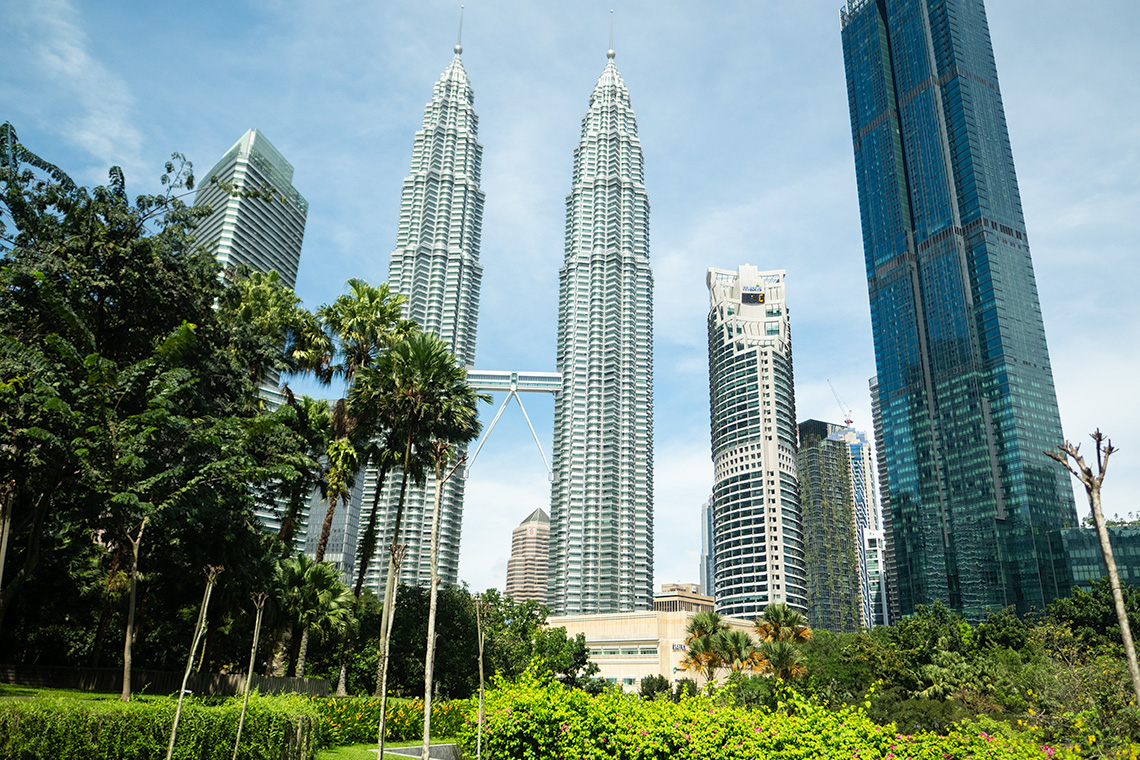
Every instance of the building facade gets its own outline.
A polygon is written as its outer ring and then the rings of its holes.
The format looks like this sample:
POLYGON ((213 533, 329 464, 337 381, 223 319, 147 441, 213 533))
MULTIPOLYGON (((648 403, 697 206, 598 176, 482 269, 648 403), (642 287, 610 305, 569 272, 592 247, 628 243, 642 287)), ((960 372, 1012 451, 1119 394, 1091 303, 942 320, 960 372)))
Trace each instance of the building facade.
POLYGON ((507 567, 505 595, 517 602, 532 600, 546 605, 548 573, 550 520, 546 512, 538 508, 512 531, 512 547, 507 567))
POLYGON ((700 510, 701 540, 700 571, 699 575, 700 579, 699 589, 700 593, 709 596, 713 596, 714 575, 715 567, 713 545, 713 517, 712 500, 711 495, 709 499, 702 503, 700 510))
POLYGON ((879 403, 877 377, 873 376, 869 380, 876 458, 878 491, 882 533, 881 542, 878 546, 878 565, 886 607, 886 621, 899 620, 897 567, 894 557, 893 525, 889 494, 889 484, 886 478, 886 463, 881 414, 879 403))
MULTIPOLYGON (((199 184, 194 203, 196 207, 208 206, 212 213, 199 222, 196 232, 197 241, 212 251, 222 268, 222 277, 228 281, 241 266, 260 272, 277 271, 282 284, 291 289, 295 287, 309 204, 293 186, 293 167, 259 130, 250 129, 227 151, 199 184)), ((261 394, 273 409, 285 401, 278 386, 279 374, 274 369, 263 378, 261 394)), ((276 509, 259 507, 256 516, 269 531, 279 532, 285 505, 282 501, 276 509)), ((305 545, 308 515, 307 510, 300 517, 295 532, 295 548, 302 550, 305 545)))
MULTIPOLYGON (((620 686, 625 691, 638 692, 644 677, 652 675, 666 676, 673 685, 684 679, 692 679, 702 687, 706 681, 698 672, 686 670, 682 664, 687 652, 686 627, 694 612, 651 610, 633 612, 549 617, 546 622, 549 628, 565 627, 568 637, 584 634, 590 662, 599 665, 598 677, 620 686)), ((726 618, 724 622, 733 630, 752 632, 751 620, 726 618)), ((727 677, 727 671, 721 670, 721 679, 727 677)))
MULTIPOLYGON (((396 247, 390 259, 388 284, 392 292, 406 297, 404 316, 417 322, 423 330, 437 334, 468 370, 473 366, 482 269, 479 258, 484 195, 480 188, 482 148, 477 139, 478 119, 474 111, 474 93, 461 60, 461 47, 456 45, 455 54, 434 87, 431 101, 426 105, 422 125, 414 139, 410 172, 403 185, 396 247)), ((435 480, 431 473, 422 487, 408 486, 399 543, 409 546, 397 577, 400 583, 426 585, 430 577, 430 538, 434 508, 435 480)), ((444 484, 439 519, 439 575, 445 586, 457 583, 466 468, 462 464, 444 484)), ((377 547, 390 546, 402 474, 396 468, 387 474, 378 507, 384 511, 379 523, 377 547)), ((387 556, 379 550, 370 565, 366 584, 381 594, 386 582, 387 556)), ((376 470, 366 473, 361 524, 367 522, 376 485, 376 470)))
POLYGON ((768 603, 783 602, 803 612, 807 611, 805 547, 796 468, 797 437, 790 323, 786 303, 784 270, 760 271, 749 264, 734 270, 708 269, 707 281, 710 297, 708 324, 712 457, 714 465, 713 512, 714 594, 718 613, 751 618, 760 615, 768 603))
POLYGON ((572 188, 567 200, 564 263, 560 270, 557 368, 563 382, 555 403, 549 604, 554 615, 649 610, 653 596, 653 279, 649 259, 649 202, 644 183, 643 156, 629 93, 615 65, 613 51, 592 93, 574 156, 572 188))
POLYGON ((807 596, 807 616, 812 627, 837 632, 852 632, 865 627, 869 614, 864 610, 865 576, 861 562, 864 555, 856 508, 853 469, 848 445, 838 435, 844 428, 834 424, 813 419, 799 424, 799 445, 797 453, 797 472, 804 534, 807 596))
MULTIPOLYGON (((1054 532, 1051 536, 1056 552, 1065 558, 1065 571, 1063 575, 1064 591, 1060 596, 1069 596, 1075 586, 1089 592, 1094 582, 1107 576, 1107 569, 1095 528, 1070 528, 1054 532)), ((1107 525, 1110 545, 1122 587, 1127 586, 1140 587, 1140 525, 1136 524, 1107 525)))
POLYGON ((308 208, 308 203, 292 185, 293 167, 261 132, 250 128, 206 175, 195 196, 195 206, 209 206, 213 212, 200 222, 196 234, 198 242, 211 248, 223 269, 223 276, 230 277, 236 268, 243 265, 260 272, 277 271, 284 285, 291 289, 295 287, 308 208), (265 197, 244 195, 250 191, 269 191, 265 197))
POLYGON ((1042 607, 1059 593, 1059 567, 1048 540, 1049 531, 1075 525, 1076 516, 1068 474, 1043 454, 1063 441, 1047 346, 985 10, 981 0, 849 0, 840 17, 874 340, 886 479, 888 483, 900 611, 907 615, 916 605, 940 600, 976 621, 990 608, 1015 605, 1019 612, 1042 607))

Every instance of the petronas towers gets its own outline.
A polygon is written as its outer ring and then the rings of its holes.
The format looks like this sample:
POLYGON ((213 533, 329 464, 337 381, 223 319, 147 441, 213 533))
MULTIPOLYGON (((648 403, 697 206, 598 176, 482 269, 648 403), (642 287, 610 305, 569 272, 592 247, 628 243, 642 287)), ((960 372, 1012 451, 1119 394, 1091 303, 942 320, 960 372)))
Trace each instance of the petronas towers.
MULTIPOLYGON (((649 609, 652 602, 652 383, 652 274, 649 264, 648 199, 644 185, 643 158, 629 94, 609 51, 606 65, 592 92, 574 158, 571 191, 567 197, 566 238, 560 281, 557 366, 563 382, 555 403, 555 439, 551 498, 548 602, 555 615, 649 609)), ((474 96, 456 45, 455 55, 437 82, 414 143, 410 174, 404 181, 396 248, 390 257, 390 289, 407 297, 404 315, 445 340, 464 366, 473 367, 482 270, 479 253, 484 196, 479 187, 482 149, 477 140, 478 119, 473 108, 474 96)), ((425 488, 410 490, 405 509, 406 532, 399 539, 409 547, 400 571, 400 582, 417 584, 426 580, 434 485, 429 481, 425 488)), ((444 583, 457 583, 464 475, 461 468, 446 484, 442 508, 440 570, 444 583)), ((380 547, 390 543, 399 479, 390 475, 381 493, 380 547)), ((369 586, 382 589, 385 561, 374 557, 369 586)), ((375 489, 375 473, 367 473, 364 483, 365 514, 375 489)))
POLYGON ((616 67, 612 52, 593 91, 575 151, 572 188, 567 200, 565 259, 559 274, 560 284, 557 367, 563 378, 555 409, 554 474, 551 505, 549 606, 554 615, 650 609, 652 602, 652 380, 652 274, 649 264, 649 203, 644 184, 644 162, 628 91, 616 67))

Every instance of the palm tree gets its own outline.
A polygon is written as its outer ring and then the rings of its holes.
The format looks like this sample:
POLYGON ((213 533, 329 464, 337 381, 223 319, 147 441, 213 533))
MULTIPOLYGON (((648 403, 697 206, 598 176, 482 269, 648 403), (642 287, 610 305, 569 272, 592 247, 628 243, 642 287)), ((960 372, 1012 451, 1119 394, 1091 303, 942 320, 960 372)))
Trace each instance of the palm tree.
POLYGON ((313 371, 319 381, 327 385, 340 376, 345 383, 345 396, 334 403, 332 410, 332 432, 326 455, 326 499, 328 504, 315 554, 318 563, 324 558, 337 501, 347 503, 350 496, 352 481, 359 469, 365 465, 359 451, 377 434, 373 428, 357 425, 347 400, 352 393, 358 373, 379 359, 394 343, 417 329, 415 323, 400 318, 403 296, 391 294, 386 282, 375 288, 356 278, 348 280, 349 291, 316 311, 326 339, 313 342, 310 352, 293 351, 301 358, 300 365, 313 371))
POLYGON ((680 663, 684 669, 696 671, 704 676, 708 685, 715 681, 717 671, 723 666, 724 662, 717 644, 717 638, 728 629, 728 625, 718 613, 711 611, 703 611, 693 615, 687 624, 685 642, 688 648, 680 663))
POLYGON ((751 636, 746 631, 736 630, 725 630, 716 635, 713 640, 714 646, 718 651, 722 663, 733 672, 753 671, 758 672, 764 667, 766 660, 761 650, 757 648, 751 636))
POLYGON ((292 637, 289 654, 288 677, 299 673, 303 677, 309 632, 320 634, 342 631, 349 625, 353 613, 354 597, 341 581, 339 572, 329 563, 315 561, 302 552, 279 563, 277 578, 282 604, 292 624, 292 637))
POLYGON ((767 663, 763 669, 772 675, 785 681, 797 679, 807 671, 802 662, 802 656, 794 645, 786 640, 772 640, 762 643, 760 650, 767 663))
POLYGON ((754 629, 762 642, 769 642, 778 641, 794 643, 806 642, 812 638, 812 631, 805 616, 785 603, 775 603, 767 606, 762 616, 754 621, 754 629))
MULTIPOLYGON (((391 628, 395 605, 395 584, 398 571, 399 539, 408 480, 423 461, 423 454, 431 450, 433 440, 452 440, 456 432, 448 427, 458 426, 454 416, 464 397, 472 392, 466 384, 465 373, 441 339, 431 333, 414 333, 395 345, 371 365, 361 367, 349 399, 349 409, 372 411, 402 448, 402 478, 390 545, 384 599, 385 609, 381 619, 381 635, 377 690, 381 699, 379 742, 382 755, 387 691, 387 670, 391 628)), ((469 440, 471 436, 453 440, 469 440)))

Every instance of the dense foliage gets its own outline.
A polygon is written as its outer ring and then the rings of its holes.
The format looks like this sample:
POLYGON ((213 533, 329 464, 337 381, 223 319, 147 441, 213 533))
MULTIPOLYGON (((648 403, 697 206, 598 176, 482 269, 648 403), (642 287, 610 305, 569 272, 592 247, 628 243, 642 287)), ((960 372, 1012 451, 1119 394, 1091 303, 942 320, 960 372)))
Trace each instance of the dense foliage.
MULTIPOLYGON (((320 713, 322 738, 327 747, 377 742, 381 699, 374 697, 351 698, 313 698, 312 702, 320 713)), ((398 742, 422 738, 424 708, 422 700, 392 700, 387 703, 386 733, 388 741, 398 742)), ((463 702, 432 702, 432 736, 436 738, 448 738, 456 736, 463 722, 467 704, 463 702)))
MULTIPOLYGON (((175 705, 172 699, 153 699, 123 703, 111 700, 42 697, 34 699, 0 699, 0 758, 87 758, 91 760, 148 760, 165 756, 175 705)), ((246 760, 312 760, 319 744, 320 722, 317 708, 302 697, 265 697, 252 695, 242 731, 242 738, 238 758, 246 760)), ((189 701, 184 705, 173 757, 180 760, 230 760, 233 756, 241 699, 232 699, 220 705, 208 706, 189 701)))
MULTIPOLYGON (((596 696, 568 689, 531 671, 512 684, 500 679, 488 694, 481 746, 486 756, 541 760, 547 758, 692 759, 719 758, 726 760, 834 758, 992 758, 1004 760, 1078 756, 1070 749, 1043 745, 1026 736, 989 734, 983 730, 954 730, 943 736, 928 733, 902 734, 891 724, 877 725, 860 706, 832 711, 785 689, 775 709, 749 711, 710 697, 693 697, 674 702, 667 699, 646 700, 613 689, 596 696)), ((477 730, 476 713, 470 712, 460 735, 460 744, 467 756, 474 756, 477 730)))

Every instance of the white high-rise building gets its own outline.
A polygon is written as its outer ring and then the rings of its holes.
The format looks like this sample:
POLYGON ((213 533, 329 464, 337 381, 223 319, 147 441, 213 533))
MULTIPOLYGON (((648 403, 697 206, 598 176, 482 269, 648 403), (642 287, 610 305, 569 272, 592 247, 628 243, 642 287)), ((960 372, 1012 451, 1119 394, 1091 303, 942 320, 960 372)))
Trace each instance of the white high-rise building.
POLYGON ((784 602, 804 613, 806 607, 803 522, 800 509, 796 462, 797 438, 790 324, 785 297, 785 271, 761 271, 749 264, 734 270, 710 268, 706 277, 710 298, 708 329, 712 456, 714 464, 713 512, 714 590, 718 613, 747 618, 759 615, 769 603, 784 602))
POLYGON ((608 51, 609 60, 593 90, 574 156, 573 181, 567 204, 564 264, 561 268, 557 362, 563 385, 556 399, 550 541, 549 606, 558 615, 649 610, 653 600, 653 282, 649 259, 649 202, 644 183, 643 156, 628 91, 608 51))
MULTIPOLYGON (((261 132, 250 128, 200 180, 194 206, 210 206, 211 214, 200 221, 195 233, 197 241, 212 251, 222 268, 222 277, 228 281, 240 265, 258 272, 277 271, 283 284, 292 290, 295 286, 309 204, 292 185, 294 168, 261 132)), ((286 504, 283 496, 275 508, 259 506, 255 514, 268 530, 279 533, 286 504)), ((261 394, 273 408, 285 402, 278 385, 280 373, 272 369, 262 378, 261 394)), ((298 513, 294 533, 294 546, 299 550, 305 546, 308 512, 307 508, 298 513)))
MULTIPOLYGON (((473 366, 482 269, 479 254, 484 195, 480 189, 482 147, 477 140, 478 119, 473 109, 474 95, 460 57, 462 48, 456 44, 455 55, 435 85, 431 101, 425 107, 423 125, 415 135, 410 172, 404 181, 396 246, 391 256, 388 281, 392 292, 407 297, 403 315, 443 339, 465 367, 473 366)), ((399 543, 409 546, 398 573, 400 583, 426 585, 430 576, 430 536, 436 486, 430 472, 424 487, 408 486, 399 543)), ((461 465, 444 485, 442 497, 438 572, 444 585, 457 584, 465 474, 461 465)), ((400 488, 401 471, 394 469, 388 473, 381 493, 376 554, 370 560, 366 585, 383 592, 388 559, 385 547, 390 546, 400 488)), ((361 527, 367 522, 375 490, 376 472, 372 467, 364 476, 361 527)))
POLYGON ((241 264, 260 272, 277 271, 283 284, 292 289, 295 285, 308 207, 308 203, 292 185, 293 167, 258 129, 249 129, 203 178, 195 197, 195 206, 210 205, 212 214, 200 222, 196 233, 197 241, 211 247, 226 276, 241 264), (249 197, 242 192, 268 189, 273 197, 249 197), (234 193, 229 192, 225 185, 233 186, 234 193))

